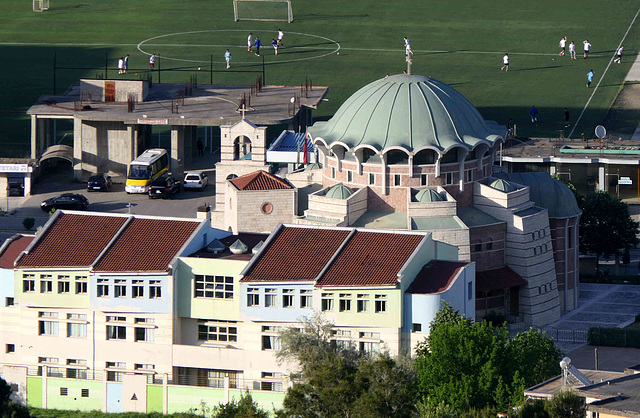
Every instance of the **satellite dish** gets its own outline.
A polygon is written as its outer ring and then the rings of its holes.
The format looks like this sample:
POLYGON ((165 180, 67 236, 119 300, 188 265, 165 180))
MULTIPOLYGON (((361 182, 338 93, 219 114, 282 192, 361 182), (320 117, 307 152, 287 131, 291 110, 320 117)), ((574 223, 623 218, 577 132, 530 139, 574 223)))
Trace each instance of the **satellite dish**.
POLYGON ((596 125, 595 132, 596 136, 601 139, 605 137, 606 135, 606 130, 604 126, 600 125, 598 125, 597 127, 596 125))

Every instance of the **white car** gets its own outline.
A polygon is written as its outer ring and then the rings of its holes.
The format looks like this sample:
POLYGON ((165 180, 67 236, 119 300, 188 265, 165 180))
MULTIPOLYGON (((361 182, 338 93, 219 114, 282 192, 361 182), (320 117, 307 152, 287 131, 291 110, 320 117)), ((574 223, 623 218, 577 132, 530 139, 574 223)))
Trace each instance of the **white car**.
POLYGON ((183 189, 195 189, 204 190, 208 183, 208 178, 205 173, 200 171, 201 172, 192 172, 186 173, 183 184, 183 189))

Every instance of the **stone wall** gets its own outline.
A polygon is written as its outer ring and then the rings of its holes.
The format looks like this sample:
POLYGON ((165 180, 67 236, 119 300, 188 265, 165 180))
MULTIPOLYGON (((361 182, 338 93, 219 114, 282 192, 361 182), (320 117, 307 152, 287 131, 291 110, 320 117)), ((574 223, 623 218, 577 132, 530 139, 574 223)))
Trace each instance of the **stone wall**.
POLYGON ((81 95, 85 97, 89 95, 92 101, 103 102, 105 101, 105 83, 110 82, 115 83, 115 102, 126 103, 128 99, 129 95, 133 95, 138 102, 142 102, 146 99, 148 92, 148 84, 146 81, 132 80, 107 80, 81 79, 80 82, 81 95))
POLYGON ((233 233, 246 232, 258 232, 271 233, 280 223, 293 223, 297 202, 297 189, 261 190, 257 191, 249 190, 243 191, 236 188, 229 180, 226 185, 225 230, 231 229, 233 233))
POLYGON ((476 262, 476 271, 483 271, 496 269, 504 267, 505 261, 505 249, 506 223, 502 222, 492 225, 485 225, 469 228, 469 233, 471 256, 471 261, 476 262), (481 251, 476 251, 479 244, 481 251))

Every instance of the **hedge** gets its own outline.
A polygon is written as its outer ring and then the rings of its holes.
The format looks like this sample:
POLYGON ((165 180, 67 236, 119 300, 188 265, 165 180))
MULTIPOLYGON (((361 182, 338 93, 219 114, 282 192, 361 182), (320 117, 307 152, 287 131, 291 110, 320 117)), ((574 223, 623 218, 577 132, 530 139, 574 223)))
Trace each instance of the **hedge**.
POLYGON ((612 328, 590 327, 588 333, 588 341, 589 345, 619 347, 640 348, 640 330, 633 330, 621 328, 612 328))

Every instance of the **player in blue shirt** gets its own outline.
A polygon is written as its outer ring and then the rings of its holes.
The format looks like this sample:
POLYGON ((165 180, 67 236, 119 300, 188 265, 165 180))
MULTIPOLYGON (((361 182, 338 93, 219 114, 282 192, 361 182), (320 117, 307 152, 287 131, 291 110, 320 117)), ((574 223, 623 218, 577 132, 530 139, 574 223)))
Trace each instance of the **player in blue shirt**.
POLYGON ((227 49, 224 55, 226 63, 226 67, 227 69, 230 68, 230 61, 232 56, 229 50, 230 49, 227 49))
POLYGON ((256 36, 256 39, 254 45, 256 47, 256 51, 255 55, 258 56, 260 56, 260 48, 262 45, 261 41, 260 41, 259 37, 256 36))
POLYGON ((594 74, 593 69, 591 69, 587 75, 587 87, 591 87, 590 86, 593 80, 594 74))

